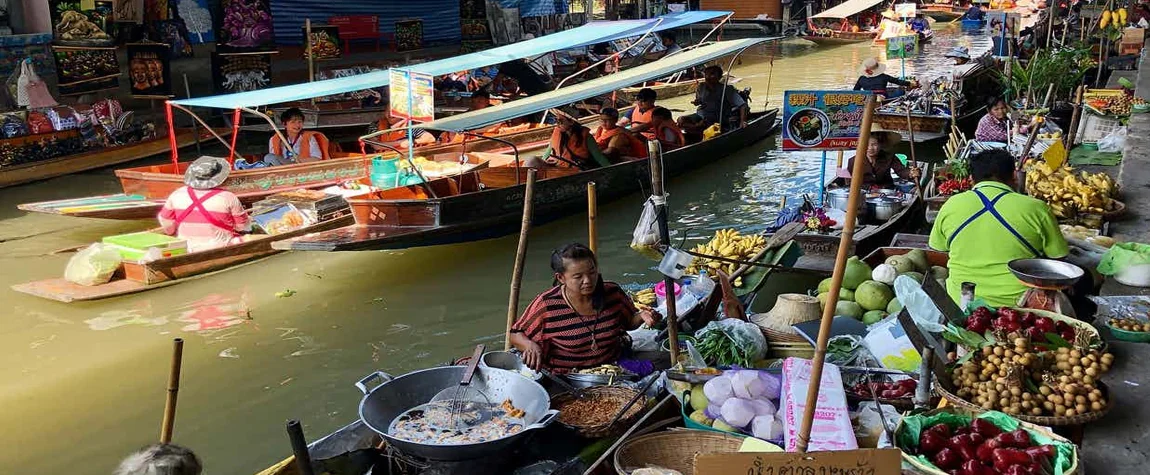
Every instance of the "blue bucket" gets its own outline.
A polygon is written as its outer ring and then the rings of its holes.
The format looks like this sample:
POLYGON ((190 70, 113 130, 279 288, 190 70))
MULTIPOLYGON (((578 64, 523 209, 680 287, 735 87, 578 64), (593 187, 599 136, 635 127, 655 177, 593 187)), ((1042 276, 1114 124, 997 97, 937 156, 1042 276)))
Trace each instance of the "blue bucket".
POLYGON ((398 172, 398 159, 392 158, 385 159, 380 157, 372 158, 371 173, 372 175, 381 174, 394 174, 398 172))

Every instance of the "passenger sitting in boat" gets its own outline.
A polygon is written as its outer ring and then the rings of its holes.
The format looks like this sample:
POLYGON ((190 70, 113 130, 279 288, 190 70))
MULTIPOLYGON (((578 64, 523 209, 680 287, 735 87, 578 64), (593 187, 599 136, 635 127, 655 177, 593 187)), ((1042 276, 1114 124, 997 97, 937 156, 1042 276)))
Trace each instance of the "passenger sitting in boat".
POLYGON ((910 26, 911 30, 917 33, 922 33, 931 29, 928 21, 922 13, 917 13, 915 17, 908 21, 908 25, 910 26))
POLYGON ((680 52, 684 49, 677 44, 676 37, 673 31, 665 31, 660 34, 660 41, 665 49, 665 53, 662 57, 670 56, 680 52))
POLYGON ((661 107, 655 107, 652 114, 651 130, 661 145, 663 151, 670 151, 684 146, 686 143, 684 135, 673 119, 672 114, 668 109, 661 107))
POLYGON ((484 109, 492 106, 491 102, 490 95, 485 89, 480 89, 471 93, 468 111, 474 111, 484 109))
POLYGON ((200 475, 202 471, 202 464, 200 460, 191 450, 175 444, 165 443, 156 443, 143 448, 125 458, 120 464, 113 475, 200 475))
POLYGON ((284 127, 283 135, 286 139, 289 146, 285 148, 280 134, 274 134, 269 141, 269 154, 263 159, 271 165, 281 165, 295 163, 305 163, 329 159, 329 143, 327 137, 322 133, 304 130, 304 114, 300 109, 292 107, 283 112, 279 118, 284 127))
POLYGON ((875 57, 871 57, 864 61, 860 69, 860 76, 856 81, 853 90, 859 90, 870 91, 879 96, 879 100, 897 97, 904 93, 900 90, 888 90, 888 84, 894 84, 912 89, 917 87, 917 83, 913 81, 907 81, 893 77, 885 73, 886 65, 881 62, 875 57))
POLYGON ((603 108, 600 112, 600 125, 594 132, 595 141, 606 157, 613 163, 618 163, 627 159, 646 158, 648 154, 645 140, 641 139, 635 134, 625 128, 618 126, 619 118, 619 111, 614 108, 603 108))
MULTIPOLYGON (((410 145, 407 134, 408 120, 397 117, 392 117, 389 112, 389 107, 385 104, 379 119, 368 126, 368 135, 387 130, 373 139, 387 146, 372 144, 371 148, 377 152, 388 150, 392 147, 402 150, 408 149, 410 145)), ((417 146, 435 143, 437 139, 433 134, 423 129, 415 128, 412 132, 412 139, 417 146)))
MULTIPOLYGON (((1009 143, 1009 138, 1008 129, 1010 129, 1008 117, 1008 106, 1004 99, 996 97, 988 101, 988 113, 981 118, 977 126, 975 133, 975 140, 983 142, 992 142, 1009 143)), ((1015 134, 1023 133, 1027 133, 1029 126, 1017 126, 1013 129, 1015 134)))
POLYGON ((518 86, 519 91, 528 95, 536 95, 553 89, 547 85, 547 81, 537 73, 533 66, 521 60, 513 60, 501 64, 495 81, 498 83, 505 78, 513 78, 518 86))
MULTIPOLYGON (((896 157, 889 150, 899 143, 902 137, 898 132, 886 130, 875 124, 871 130, 870 138, 866 152, 862 176, 864 189, 871 187, 894 188, 894 180, 892 173, 903 179, 917 180, 922 172, 916 167, 907 167, 896 157)), ((847 170, 854 171, 854 160, 858 157, 853 157, 848 161, 847 170)))
POLYGON ((513 325, 510 334, 511 344, 523 353, 523 362, 535 369, 543 368, 560 373, 617 362, 623 351, 626 332, 645 324, 650 326, 658 323, 661 318, 659 314, 649 310, 638 310, 626 293, 616 284, 602 280, 595 254, 583 244, 570 244, 553 252, 551 262, 555 280, 554 287, 538 295, 513 325))
POLYGON ((730 128, 726 122, 732 110, 738 110, 738 127, 745 127, 747 120, 748 107, 745 100, 733 86, 723 83, 723 70, 718 65, 711 65, 704 69, 704 81, 697 87, 695 99, 691 102, 698 107, 696 113, 680 117, 679 125, 683 132, 697 140, 701 140, 703 131, 717 122, 724 131, 730 128))
POLYGON ((242 234, 250 230, 251 222, 249 215, 235 194, 219 187, 229 175, 230 167, 226 159, 217 157, 201 157, 189 166, 184 177, 185 186, 178 188, 170 194, 158 215, 158 221, 164 233, 186 240, 189 252, 208 250, 242 242, 242 234))
MULTIPOLYGON (((610 166, 610 162, 600 149, 591 131, 585 127, 575 118, 574 113, 559 109, 551 109, 556 118, 556 125, 553 130, 548 147, 540 159, 548 165, 565 168, 570 167, 585 169, 610 166)), ((538 168, 544 165, 539 158, 531 157, 525 161, 525 166, 538 168)))
POLYGON ((971 3, 970 8, 966 12, 962 18, 963 20, 980 21, 985 20, 985 12, 980 5, 975 3, 971 3))
POLYGON ((642 88, 636 95, 634 106, 628 113, 628 114, 620 119, 619 125, 625 127, 629 126, 630 131, 634 133, 640 133, 648 139, 654 139, 655 135, 651 126, 652 119, 651 115, 656 107, 655 103, 657 98, 656 92, 650 88, 642 88))

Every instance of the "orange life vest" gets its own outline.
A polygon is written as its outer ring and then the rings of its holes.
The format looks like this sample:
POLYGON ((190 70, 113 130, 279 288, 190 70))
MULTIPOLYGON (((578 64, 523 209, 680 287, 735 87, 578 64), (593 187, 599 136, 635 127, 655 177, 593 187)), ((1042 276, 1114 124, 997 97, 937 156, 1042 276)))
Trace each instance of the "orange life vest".
POLYGON ((653 119, 653 113, 656 108, 653 107, 645 112, 640 111, 638 107, 635 107, 630 114, 630 120, 632 124, 643 124, 650 123, 653 119))
POLYGON ((683 134, 681 130, 674 122, 669 121, 665 121, 658 126, 657 137, 665 150, 672 150, 684 146, 686 142, 683 134), (670 130, 674 135, 676 137, 675 142, 668 142, 665 137, 666 137, 665 131, 670 130))
POLYGON ((590 151, 586 145, 586 137, 582 135, 587 132, 585 128, 579 135, 583 137, 577 138, 568 137, 566 141, 561 140, 563 135, 560 127, 555 126, 550 139, 550 147, 553 155, 560 157, 566 160, 558 160, 558 167, 570 167, 574 166, 566 161, 581 163, 593 163, 594 160, 590 151))
POLYGON ((629 144, 628 150, 624 151, 623 155, 638 158, 647 158, 648 154, 646 144, 634 134, 621 127, 617 127, 609 131, 605 130, 600 126, 594 133, 596 141, 600 148, 604 150, 608 147, 610 140, 622 133, 628 140, 629 144))
POLYGON ((401 120, 393 126, 388 122, 387 118, 382 118, 377 121, 377 130, 382 131, 394 128, 399 130, 392 130, 382 134, 377 137, 378 141, 385 143, 402 141, 407 139, 407 134, 406 130, 402 130, 406 127, 407 120, 405 119, 401 120))
MULTIPOLYGON (((324 134, 313 131, 302 131, 298 141, 301 145, 300 150, 294 158, 299 162, 309 162, 329 159, 329 142, 327 138, 324 134), (321 157, 310 157, 310 141, 314 138, 320 150, 321 157)), ((282 141, 278 134, 272 137, 271 141, 273 153, 282 157, 285 156, 285 152, 282 141)))

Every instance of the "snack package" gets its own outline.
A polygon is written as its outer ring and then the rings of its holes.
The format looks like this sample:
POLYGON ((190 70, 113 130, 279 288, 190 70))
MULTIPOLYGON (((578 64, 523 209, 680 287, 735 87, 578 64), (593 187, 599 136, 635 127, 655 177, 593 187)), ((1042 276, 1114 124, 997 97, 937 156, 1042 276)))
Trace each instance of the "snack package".
MULTIPOLYGON (((858 445, 851 422, 842 377, 838 367, 827 362, 823 368, 818 399, 807 451, 848 450, 858 449, 858 445)), ((798 437, 807 398, 813 364, 811 360, 799 358, 787 358, 783 364, 783 381, 781 407, 784 426, 784 439, 786 452, 796 452, 798 437)))

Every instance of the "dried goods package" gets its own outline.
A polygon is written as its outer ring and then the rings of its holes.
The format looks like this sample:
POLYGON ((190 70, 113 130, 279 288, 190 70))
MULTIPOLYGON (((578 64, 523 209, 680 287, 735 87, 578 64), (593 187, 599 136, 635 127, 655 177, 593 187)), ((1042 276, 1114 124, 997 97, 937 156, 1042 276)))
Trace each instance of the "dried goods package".
MULTIPOLYGON (((827 362, 823 368, 818 398, 807 451, 852 450, 858 448, 850 418, 841 374, 838 367, 827 362)), ((784 426, 784 439, 786 451, 791 452, 796 451, 798 436, 806 403, 812 368, 812 360, 797 358, 787 358, 783 364, 783 381, 781 407, 784 426)))

